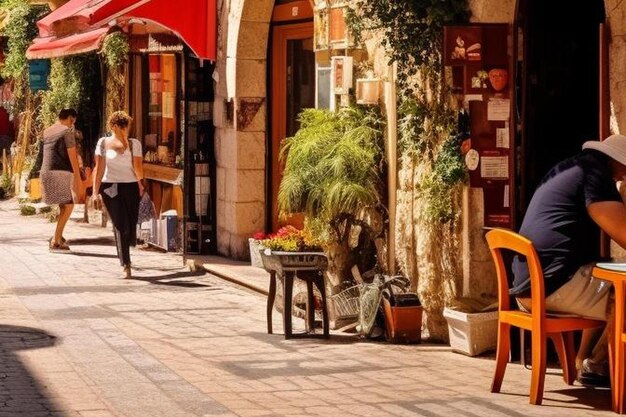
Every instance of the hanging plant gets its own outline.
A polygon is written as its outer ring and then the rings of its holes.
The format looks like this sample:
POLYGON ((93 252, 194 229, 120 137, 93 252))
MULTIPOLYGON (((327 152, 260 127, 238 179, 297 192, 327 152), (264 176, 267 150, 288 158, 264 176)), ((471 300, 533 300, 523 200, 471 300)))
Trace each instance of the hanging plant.
POLYGON ((115 32, 106 36, 104 40, 100 51, 109 69, 115 69, 124 64, 128 59, 130 48, 127 35, 122 32, 115 32))
POLYGON ((124 105, 124 65, 128 60, 130 48, 127 35, 122 32, 116 32, 109 34, 105 39, 101 51, 107 72, 105 91, 105 121, 114 112, 123 109, 124 105))

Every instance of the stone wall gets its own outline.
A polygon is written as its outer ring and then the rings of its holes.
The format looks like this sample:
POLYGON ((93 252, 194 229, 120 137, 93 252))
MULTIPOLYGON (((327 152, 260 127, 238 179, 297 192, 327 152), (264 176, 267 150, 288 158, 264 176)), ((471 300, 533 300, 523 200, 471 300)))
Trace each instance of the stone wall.
POLYGON ((218 45, 216 92, 214 114, 216 130, 215 145, 217 164, 217 228, 218 250, 220 254, 234 258, 243 259, 249 256, 247 240, 254 233, 265 228, 266 210, 265 176, 266 172, 266 89, 267 47, 269 28, 274 0, 224 0, 219 11, 220 21, 218 45))

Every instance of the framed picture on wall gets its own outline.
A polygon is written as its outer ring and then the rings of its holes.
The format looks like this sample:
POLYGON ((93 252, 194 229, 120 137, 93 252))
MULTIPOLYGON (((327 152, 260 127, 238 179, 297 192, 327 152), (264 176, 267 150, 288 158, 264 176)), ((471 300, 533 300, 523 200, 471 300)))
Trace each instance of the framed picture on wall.
POLYGON ((352 88, 353 58, 349 56, 336 56, 331 58, 331 67, 332 71, 331 73, 332 87, 335 94, 343 95, 349 93, 350 88, 352 88))

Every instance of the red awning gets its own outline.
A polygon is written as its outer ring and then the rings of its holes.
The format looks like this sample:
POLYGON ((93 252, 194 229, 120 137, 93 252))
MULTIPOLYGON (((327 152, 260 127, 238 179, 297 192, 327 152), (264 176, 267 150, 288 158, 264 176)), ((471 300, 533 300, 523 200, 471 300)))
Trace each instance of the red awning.
POLYGON ((135 18, 154 22, 177 34, 192 50, 200 58, 216 60, 216 39, 217 35, 216 6, 216 0, 71 0, 37 22, 41 37, 47 37, 53 35, 60 36, 68 27, 81 31, 108 26, 112 23, 120 25, 131 18, 135 18))
POLYGON ((26 59, 46 59, 84 53, 99 49, 103 40, 110 28, 105 27, 86 32, 59 38, 52 36, 45 38, 36 38, 26 52, 26 59))

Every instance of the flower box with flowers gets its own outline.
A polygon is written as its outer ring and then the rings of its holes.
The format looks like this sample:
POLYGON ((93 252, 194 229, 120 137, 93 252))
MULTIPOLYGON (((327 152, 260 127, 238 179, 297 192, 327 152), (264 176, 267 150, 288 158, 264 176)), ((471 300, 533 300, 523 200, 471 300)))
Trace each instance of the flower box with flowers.
POLYGON ((287 270, 296 271, 294 270, 303 271, 309 270, 322 271, 327 269, 328 263, 327 259, 317 241, 305 231, 297 229, 292 226, 286 226, 281 228, 274 234, 269 235, 264 239, 260 240, 260 245, 264 248, 259 251, 263 262, 263 266, 268 272, 275 271, 280 274, 287 270))

